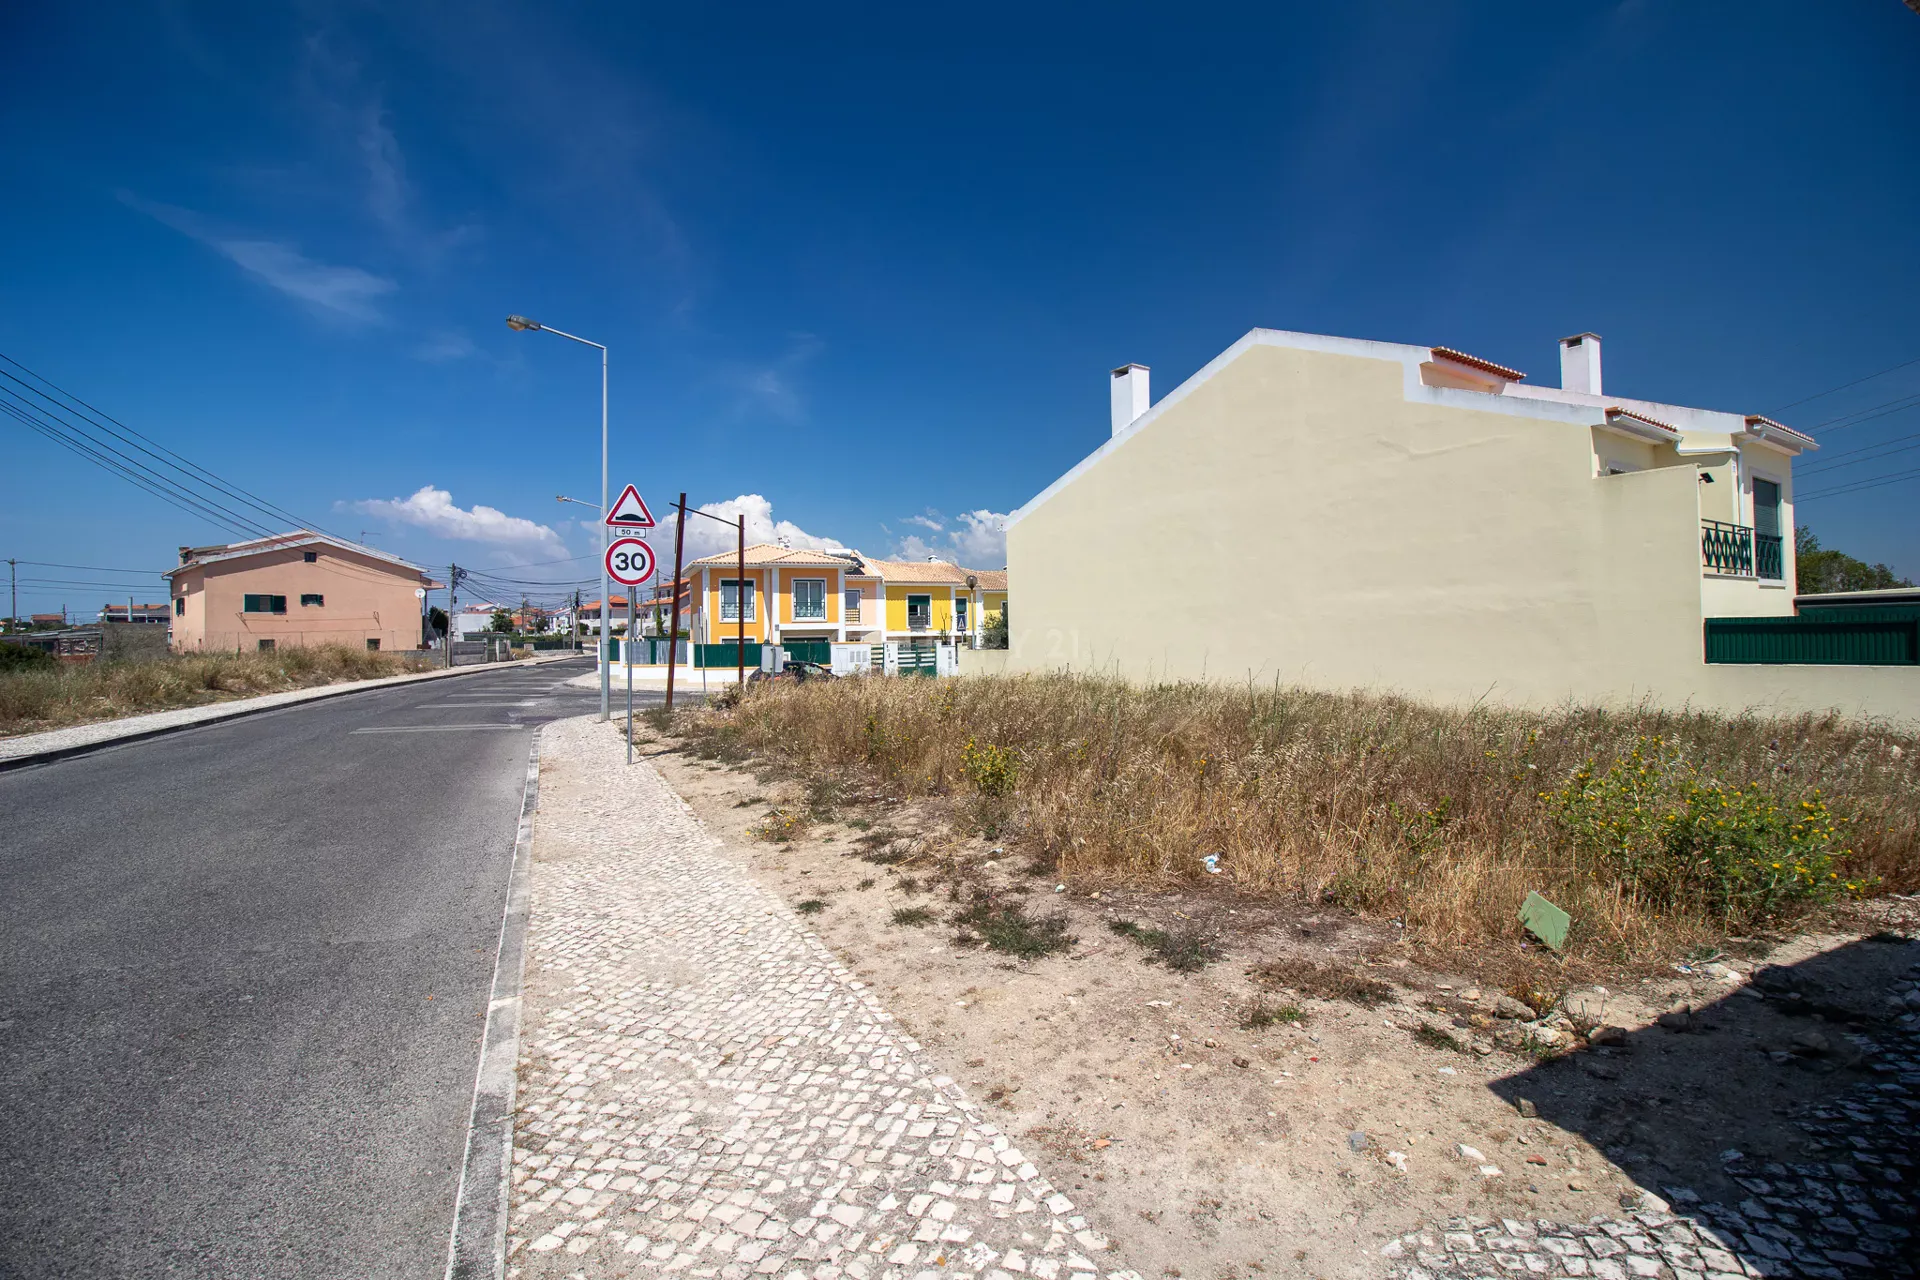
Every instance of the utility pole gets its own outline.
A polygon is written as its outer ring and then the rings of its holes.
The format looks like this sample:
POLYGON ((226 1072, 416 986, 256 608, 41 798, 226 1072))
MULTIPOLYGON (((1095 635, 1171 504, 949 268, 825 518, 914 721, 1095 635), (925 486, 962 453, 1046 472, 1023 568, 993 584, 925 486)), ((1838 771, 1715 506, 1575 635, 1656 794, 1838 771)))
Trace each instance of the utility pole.
POLYGON ((576 643, 576 654, 582 651, 581 637, 580 606, 580 592, 577 588, 573 594, 573 607, 571 617, 571 627, 576 643))
POLYGON ((667 683, 665 706, 670 713, 673 703, 675 672, 677 664, 677 646, 680 611, 680 585, 684 539, 685 520, 687 515, 686 495, 683 491, 679 496, 676 526, 674 571, 671 585, 672 599, 670 618, 667 683))
POLYGON ((745 573, 744 548, 745 517, 741 513, 738 524, 738 571, 739 583, 737 597, 737 692, 744 696, 744 656, 746 603, 748 584, 745 573))
POLYGON ((457 564, 450 564, 448 587, 449 594, 448 617, 448 627, 446 639, 446 668, 450 669, 454 666, 453 657, 457 588, 461 572, 457 564))
POLYGON ((9 633, 17 629, 17 561, 10 557, 7 562, 10 570, 10 611, 7 628, 9 633))

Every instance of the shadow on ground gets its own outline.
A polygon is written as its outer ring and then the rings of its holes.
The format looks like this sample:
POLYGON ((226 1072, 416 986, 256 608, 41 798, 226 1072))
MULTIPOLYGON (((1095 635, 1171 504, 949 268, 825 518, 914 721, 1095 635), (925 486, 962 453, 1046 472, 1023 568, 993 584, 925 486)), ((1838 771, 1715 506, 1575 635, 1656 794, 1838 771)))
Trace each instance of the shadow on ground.
MULTIPOLYGON (((1663 1015, 1656 1026, 1615 1036, 1595 1034, 1600 1043, 1491 1084, 1505 1100, 1593 1143, 1644 1188, 1705 1230, 1696 1241, 1724 1249, 1663 1248, 1665 1270, 1621 1274, 1740 1274, 1725 1265, 1732 1254, 1749 1274, 1769 1276, 1915 1276, 1920 1247, 1914 1234, 1920 1197, 1920 1021, 1902 1000, 1920 974, 1920 942, 1889 933, 1843 946, 1794 965, 1763 968, 1720 1000, 1663 1015)), ((1503 1153, 1533 1177, 1580 1178, 1571 1149, 1540 1154, 1503 1153)), ((1572 1274, 1611 1275, 1617 1266, 1572 1274)), ((1586 1016, 1604 1021, 1604 1009, 1589 1009, 1586 1016)))

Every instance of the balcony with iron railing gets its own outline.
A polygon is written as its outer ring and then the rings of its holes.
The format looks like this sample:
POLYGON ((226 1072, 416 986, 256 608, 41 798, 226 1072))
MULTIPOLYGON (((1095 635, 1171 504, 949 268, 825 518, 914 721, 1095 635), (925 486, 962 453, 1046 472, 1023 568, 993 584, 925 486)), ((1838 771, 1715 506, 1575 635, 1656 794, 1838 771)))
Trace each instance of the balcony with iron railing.
POLYGON ((1779 535, 1758 533, 1750 526, 1702 518, 1701 546, 1703 569, 1712 574, 1776 581, 1784 579, 1784 538, 1779 535))

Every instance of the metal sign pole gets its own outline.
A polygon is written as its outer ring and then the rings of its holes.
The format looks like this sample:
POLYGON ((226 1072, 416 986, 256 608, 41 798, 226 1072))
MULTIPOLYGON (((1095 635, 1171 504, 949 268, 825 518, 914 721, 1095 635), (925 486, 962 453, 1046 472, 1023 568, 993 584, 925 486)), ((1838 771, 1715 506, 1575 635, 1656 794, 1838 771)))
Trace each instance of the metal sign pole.
POLYGON ((635 589, 630 587, 628 605, 628 629, 625 642, 622 647, 626 663, 627 763, 631 765, 633 758, 633 676, 632 647, 636 624, 635 589))

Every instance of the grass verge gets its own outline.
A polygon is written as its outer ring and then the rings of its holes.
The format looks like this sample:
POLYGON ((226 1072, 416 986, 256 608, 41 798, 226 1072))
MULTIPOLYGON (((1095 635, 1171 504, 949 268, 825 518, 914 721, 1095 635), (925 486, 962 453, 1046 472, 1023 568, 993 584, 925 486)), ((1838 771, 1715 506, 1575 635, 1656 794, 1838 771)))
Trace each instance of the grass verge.
POLYGON ((433 664, 427 655, 381 652, 331 645, 287 648, 267 653, 175 655, 142 662, 99 662, 83 665, 32 666, 0 673, 0 737, 159 711, 205 705, 244 697, 429 670, 433 664))

